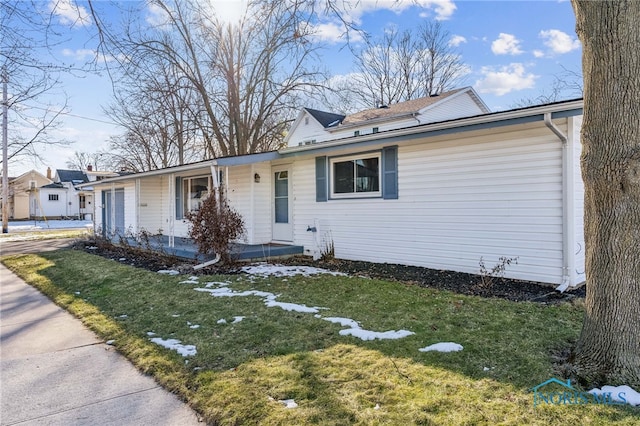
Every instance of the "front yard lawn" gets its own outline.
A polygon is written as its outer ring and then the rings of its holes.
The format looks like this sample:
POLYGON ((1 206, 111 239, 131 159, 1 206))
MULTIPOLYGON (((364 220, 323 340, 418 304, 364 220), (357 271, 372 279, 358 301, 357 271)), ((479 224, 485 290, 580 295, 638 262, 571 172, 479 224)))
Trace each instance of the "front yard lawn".
POLYGON ((186 400, 211 424, 366 424, 516 424, 639 424, 640 409, 627 406, 583 405, 541 405, 534 408, 531 388, 553 377, 563 378, 553 368, 552 353, 568 348, 579 334, 583 313, 580 302, 550 305, 466 296, 393 282, 326 274, 275 277, 252 274, 189 277, 155 273, 78 251, 66 250, 35 255, 4 257, 4 264, 80 319, 101 337, 111 343, 140 369, 186 400), (441 341, 461 345, 463 350, 451 352, 419 351, 441 341))

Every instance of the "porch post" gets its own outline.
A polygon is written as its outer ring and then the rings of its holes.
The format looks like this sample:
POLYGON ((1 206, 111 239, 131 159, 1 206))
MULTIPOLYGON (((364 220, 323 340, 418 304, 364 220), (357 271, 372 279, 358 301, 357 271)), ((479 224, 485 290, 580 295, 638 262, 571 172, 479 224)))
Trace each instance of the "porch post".
POLYGON ((175 226, 176 204, 176 197, 175 178, 175 174, 171 174, 169 177, 168 187, 169 195, 169 214, 168 218, 169 226, 169 233, 168 237, 169 241, 169 247, 175 247, 175 226))

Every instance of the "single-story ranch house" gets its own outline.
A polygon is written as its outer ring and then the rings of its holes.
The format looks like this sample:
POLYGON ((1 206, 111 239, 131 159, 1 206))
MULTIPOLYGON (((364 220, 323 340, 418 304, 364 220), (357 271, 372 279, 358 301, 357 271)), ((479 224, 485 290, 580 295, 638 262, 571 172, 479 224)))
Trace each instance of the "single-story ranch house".
POLYGON ((279 243, 300 246, 305 254, 317 256, 332 243, 337 258, 403 264, 478 274, 481 258, 489 270, 502 257, 519 259, 507 267, 505 277, 569 286, 584 282, 583 191, 579 161, 583 103, 580 99, 491 113, 473 89, 468 87, 433 96, 364 111, 348 116, 303 108, 286 138, 287 147, 278 151, 216 159, 92 182, 96 195, 96 227, 114 233, 145 231, 169 236, 169 241, 189 234, 183 212, 195 208, 210 188, 223 184, 229 203, 243 215, 246 225, 245 244, 279 243))

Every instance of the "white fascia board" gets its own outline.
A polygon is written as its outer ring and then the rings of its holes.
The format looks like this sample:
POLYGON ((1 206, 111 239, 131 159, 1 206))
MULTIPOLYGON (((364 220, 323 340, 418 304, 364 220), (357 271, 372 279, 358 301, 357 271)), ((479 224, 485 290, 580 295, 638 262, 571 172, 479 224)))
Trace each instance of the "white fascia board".
POLYGON ((283 142, 284 144, 288 144, 290 139, 290 136, 294 133, 302 119, 307 113, 306 109, 302 108, 293 124, 289 127, 287 134, 284 139, 283 142))

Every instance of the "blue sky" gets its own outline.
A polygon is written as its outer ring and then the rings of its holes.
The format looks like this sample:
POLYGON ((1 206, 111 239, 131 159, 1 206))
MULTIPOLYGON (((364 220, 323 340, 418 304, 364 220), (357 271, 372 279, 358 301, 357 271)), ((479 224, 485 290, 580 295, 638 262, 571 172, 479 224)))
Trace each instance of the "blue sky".
MULTIPOLYGON (((575 18, 569 1, 470 1, 441 0, 375 1, 361 0, 353 3, 345 15, 373 37, 380 36, 386 26, 395 25, 401 30, 415 28, 424 20, 433 19, 439 20, 452 37, 450 42, 455 46, 469 70, 463 85, 472 85, 493 111, 511 108, 520 99, 531 99, 550 91, 554 78, 565 69, 580 73, 581 49, 575 33, 575 18)), ((50 148, 41 154, 47 159, 44 164, 28 161, 9 163, 10 175, 14 176, 33 168, 45 173, 47 165, 53 169, 64 168, 67 160, 76 151, 92 152, 108 149, 108 137, 119 133, 118 127, 105 123, 111 120, 102 113, 102 107, 110 101, 111 87, 109 79, 105 76, 88 75, 82 78, 75 76, 64 77, 64 89, 69 97, 69 114, 64 116, 61 128, 56 131, 61 137, 75 142, 64 148, 50 148)), ((58 24, 71 34, 69 40, 55 48, 54 55, 63 62, 78 61, 94 53, 96 39, 88 37, 94 27, 89 17, 78 22, 77 16, 86 14, 86 4, 72 0, 58 0, 55 15, 58 24)), ((342 39, 337 36, 342 32, 337 20, 329 16, 322 18, 317 29, 319 42, 324 43, 323 62, 335 76, 352 72, 352 61, 342 39)), ((221 0, 216 5, 217 10, 230 15, 242 5, 238 0, 221 0)), ((42 2, 43 8, 49 5, 48 0, 42 2)), ((149 11, 148 18, 154 17, 153 11, 149 11)))

